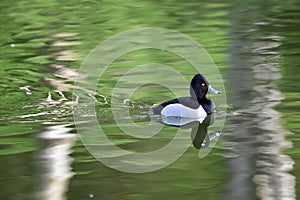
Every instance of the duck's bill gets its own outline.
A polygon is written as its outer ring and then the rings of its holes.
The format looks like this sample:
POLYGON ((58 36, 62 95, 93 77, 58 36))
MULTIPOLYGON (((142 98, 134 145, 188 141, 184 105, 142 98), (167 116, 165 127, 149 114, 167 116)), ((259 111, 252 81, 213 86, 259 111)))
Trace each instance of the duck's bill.
POLYGON ((221 94, 221 92, 213 88, 209 85, 208 90, 209 93, 216 94, 221 94))

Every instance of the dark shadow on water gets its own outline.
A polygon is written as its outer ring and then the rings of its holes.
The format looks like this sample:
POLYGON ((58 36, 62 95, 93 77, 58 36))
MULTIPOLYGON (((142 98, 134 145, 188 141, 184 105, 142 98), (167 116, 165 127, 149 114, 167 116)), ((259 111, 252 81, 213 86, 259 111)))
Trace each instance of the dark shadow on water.
POLYGON ((173 117, 164 117, 162 118, 162 122, 167 125, 172 126, 178 127, 182 129, 191 129, 191 138, 193 146, 197 149, 199 149, 199 157, 202 158, 208 154, 214 146, 215 142, 214 142, 212 143, 213 140, 216 141, 217 139, 222 133, 223 132, 219 131, 211 133, 208 132, 208 128, 213 125, 216 117, 215 113, 199 119, 192 119, 173 117))

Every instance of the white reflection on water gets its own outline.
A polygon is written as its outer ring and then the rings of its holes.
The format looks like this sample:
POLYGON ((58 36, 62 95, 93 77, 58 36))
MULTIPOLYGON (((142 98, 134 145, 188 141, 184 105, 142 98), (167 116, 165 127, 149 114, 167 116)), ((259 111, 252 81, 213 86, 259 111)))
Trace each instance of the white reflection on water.
POLYGON ((269 64, 260 64, 253 67, 255 78, 258 80, 266 81, 267 83, 258 86, 254 88, 259 94, 266 94, 252 100, 253 104, 250 111, 254 113, 256 112, 260 114, 262 121, 257 121, 260 128, 267 131, 263 136, 268 138, 264 146, 257 147, 257 149, 261 154, 256 161, 256 166, 258 171, 253 177, 253 181, 257 184, 256 189, 256 194, 262 199, 272 199, 276 198, 283 199, 295 199, 295 177, 288 173, 287 172, 293 169, 294 161, 287 155, 282 154, 281 151, 286 148, 291 148, 292 146, 291 142, 285 140, 285 136, 290 133, 282 128, 280 114, 273 109, 284 98, 276 88, 276 81, 281 77, 279 69, 279 64, 275 63, 271 63, 269 64))
MULTIPOLYGON (((281 94, 277 89, 277 83, 281 76, 279 60, 280 56, 276 48, 280 46, 280 36, 259 37, 259 29, 256 29, 255 33, 235 40, 233 46, 232 51, 233 67, 230 72, 228 80, 234 90, 232 96, 232 102, 241 108, 236 115, 230 117, 231 124, 228 127, 228 134, 226 134, 228 153, 231 157, 228 160, 228 164, 230 176, 226 186, 227 192, 224 199, 253 199, 257 198, 265 200, 274 199, 295 199, 295 177, 288 172, 293 169, 294 162, 289 156, 282 153, 282 149, 289 148, 293 145, 285 139, 286 135, 290 133, 282 128, 280 114, 273 109, 283 98, 281 94)), ((244 30, 234 30, 235 38, 239 38, 238 34, 242 34, 248 31, 244 30)))
POLYGON ((71 152, 71 148, 74 142, 77 138, 77 134, 68 133, 73 129, 68 127, 71 124, 66 124, 62 125, 56 125, 47 127, 45 131, 39 134, 38 137, 42 145, 41 149, 35 157, 35 161, 38 167, 38 181, 37 188, 35 194, 35 198, 41 200, 60 200, 65 199, 65 194, 68 189, 69 180, 74 174, 71 169, 72 158, 69 156, 71 152))

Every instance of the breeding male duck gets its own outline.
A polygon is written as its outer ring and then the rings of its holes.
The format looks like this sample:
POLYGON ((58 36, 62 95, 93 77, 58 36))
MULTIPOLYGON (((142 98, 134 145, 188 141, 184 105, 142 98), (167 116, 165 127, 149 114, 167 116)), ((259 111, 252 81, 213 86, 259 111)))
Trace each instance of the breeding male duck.
POLYGON ((206 98, 207 91, 208 92, 213 94, 217 94, 222 93, 212 88, 207 80, 204 75, 200 74, 196 74, 191 81, 190 88, 190 97, 182 97, 171 100, 160 104, 153 107, 152 108, 153 113, 159 115, 159 114, 165 117, 171 117, 192 118, 200 118, 208 115, 215 112, 215 104, 210 100, 206 98))

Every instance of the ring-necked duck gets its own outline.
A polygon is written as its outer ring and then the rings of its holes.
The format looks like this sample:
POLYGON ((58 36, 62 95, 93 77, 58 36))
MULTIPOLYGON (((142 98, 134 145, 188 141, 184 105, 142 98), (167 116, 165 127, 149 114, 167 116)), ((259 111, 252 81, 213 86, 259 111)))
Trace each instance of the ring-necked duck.
POLYGON ((210 100, 206 98, 207 92, 214 94, 219 94, 222 93, 212 88, 209 84, 206 78, 201 74, 196 74, 191 81, 190 88, 190 97, 182 97, 171 100, 152 107, 153 114, 160 114, 166 117, 170 117, 170 116, 174 117, 191 118, 199 118, 215 112, 215 104, 210 100))

